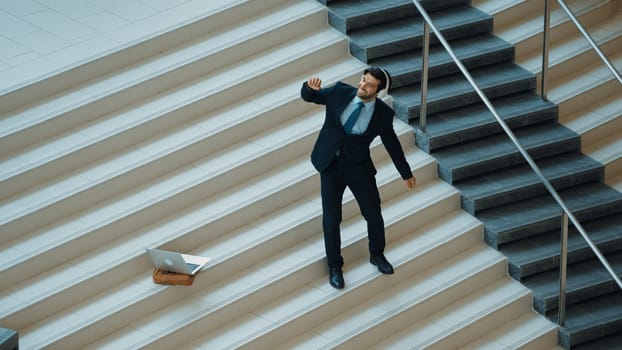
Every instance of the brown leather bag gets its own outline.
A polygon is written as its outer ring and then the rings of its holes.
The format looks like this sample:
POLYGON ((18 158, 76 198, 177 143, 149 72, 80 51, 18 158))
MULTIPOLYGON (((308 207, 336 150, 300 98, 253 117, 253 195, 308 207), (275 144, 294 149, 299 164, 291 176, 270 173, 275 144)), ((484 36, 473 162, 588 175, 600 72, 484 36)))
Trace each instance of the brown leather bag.
POLYGON ((195 275, 190 275, 162 270, 155 268, 152 275, 154 282, 158 284, 177 285, 181 285, 188 286, 192 285, 195 275))

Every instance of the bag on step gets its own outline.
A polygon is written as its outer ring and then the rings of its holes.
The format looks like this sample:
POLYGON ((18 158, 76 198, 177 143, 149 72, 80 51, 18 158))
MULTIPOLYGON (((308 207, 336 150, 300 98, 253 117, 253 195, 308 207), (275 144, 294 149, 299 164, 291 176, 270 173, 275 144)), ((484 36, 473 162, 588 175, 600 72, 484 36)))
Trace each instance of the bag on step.
POLYGON ((158 284, 175 285, 180 285, 189 286, 193 284, 194 279, 195 275, 189 275, 181 273, 171 272, 155 268, 152 275, 154 282, 158 284))

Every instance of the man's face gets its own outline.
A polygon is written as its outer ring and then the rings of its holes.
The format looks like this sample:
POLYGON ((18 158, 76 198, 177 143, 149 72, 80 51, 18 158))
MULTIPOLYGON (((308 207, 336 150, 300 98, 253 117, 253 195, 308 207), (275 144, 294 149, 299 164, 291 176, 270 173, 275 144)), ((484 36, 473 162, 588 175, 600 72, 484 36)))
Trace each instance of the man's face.
POLYGON ((369 101, 375 98, 377 94, 379 85, 381 81, 377 79, 369 73, 363 75, 358 85, 357 95, 361 100, 365 101, 369 101))

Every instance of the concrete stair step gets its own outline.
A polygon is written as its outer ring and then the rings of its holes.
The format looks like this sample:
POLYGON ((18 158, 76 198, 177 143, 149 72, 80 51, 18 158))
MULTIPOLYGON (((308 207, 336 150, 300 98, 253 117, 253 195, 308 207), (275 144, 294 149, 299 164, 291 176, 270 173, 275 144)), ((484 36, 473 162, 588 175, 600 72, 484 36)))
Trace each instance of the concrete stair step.
POLYGON ((42 75, 36 73, 28 80, 5 89, 0 97, 0 115, 49 98, 61 92, 129 67, 138 62, 168 55, 174 50, 191 46, 194 41, 203 36, 229 30, 232 23, 243 23, 257 14, 269 12, 283 5, 284 0, 253 0, 247 1, 225 0, 218 3, 182 6, 168 13, 175 14, 179 11, 180 18, 173 19, 156 16, 153 21, 162 20, 157 24, 140 21, 125 28, 130 30, 123 32, 116 30, 109 32, 111 38, 119 43, 109 46, 108 50, 92 50, 96 53, 91 55, 78 52, 78 58, 64 60, 64 67, 53 71, 47 71, 42 75), (189 16, 187 11, 194 11, 194 16, 189 16))
MULTIPOLYGON (((350 51, 353 56, 364 62, 374 59, 415 49, 421 47, 423 30, 422 17, 400 19, 377 25, 350 31, 348 34, 350 38, 350 51)), ((465 37, 467 32, 471 35, 491 32, 492 26, 492 20, 489 16, 478 10, 467 6, 460 6, 430 14, 436 25, 448 40, 452 40, 465 37)))
MULTIPOLYGON (((314 220, 316 224, 313 231, 307 231, 308 238, 303 239, 297 238, 298 229, 290 227, 289 247, 273 247, 268 243, 262 249, 270 249, 259 257, 250 252, 245 257, 252 260, 241 266, 230 261, 223 261, 222 270, 216 271, 209 269, 203 271, 193 286, 193 291, 184 290, 186 297, 179 299, 180 291, 174 292, 169 288, 161 294, 167 306, 159 311, 133 317, 123 327, 117 326, 115 332, 92 346, 99 348, 118 348, 118 344, 133 347, 147 346, 157 348, 166 348, 175 343, 180 347, 188 335, 195 339, 237 318, 243 318, 259 305, 266 305, 321 277, 326 281, 326 274, 322 238, 318 231, 319 220, 314 220), (241 269, 236 273, 230 273, 233 267, 241 269)), ((431 220, 457 209, 456 192, 438 180, 421 187, 418 194, 399 194, 386 202, 385 207, 389 246, 416 222, 423 224, 428 221, 424 216, 429 215, 431 220), (446 193, 429 200, 422 198, 439 191, 446 193), (404 201, 412 204, 405 208, 404 201)), ((365 224, 362 218, 354 216, 345 219, 342 232, 344 258, 350 261, 367 255, 365 224)), ((319 199, 314 199, 317 208, 315 215, 320 216, 319 199)))
MULTIPOLYGON (((534 274, 557 269, 559 268, 560 245, 560 228, 532 237, 527 240, 521 240, 501 245, 500 250, 509 258, 509 274, 519 281, 534 274)), ((601 252, 605 254, 622 250, 622 243, 619 239, 622 235, 622 218, 612 215, 592 221, 583 223, 584 228, 601 252)), ((567 259, 569 263, 575 263, 594 258, 593 252, 587 243, 572 225, 569 230, 567 259)))
MULTIPOLYGON (((549 194, 538 197, 482 211, 476 216, 485 224, 485 239, 492 246, 497 248, 502 244, 561 228, 561 209, 549 194)), ((591 183, 572 187, 559 192, 568 207, 579 221, 590 221, 602 217, 620 212, 620 205, 622 201, 622 193, 613 190, 608 186, 598 183, 591 183)))
MULTIPOLYGON (((478 69, 470 72, 476 83, 491 100, 512 94, 530 91, 535 88, 535 79, 532 74, 513 64, 506 63, 478 69)), ((428 105, 427 110, 429 114, 443 112, 481 102, 481 100, 470 84, 461 73, 429 81, 427 100, 428 105)), ((420 112, 420 85, 396 88, 391 93, 394 99, 394 108, 398 117, 403 120, 416 122, 420 112)))
POLYGON ((184 123, 190 123, 207 111, 240 101, 240 98, 254 96, 268 75, 301 74, 306 70, 305 60, 312 60, 316 65, 326 64, 343 52, 346 42, 340 33, 330 29, 326 29, 299 40, 283 45, 255 56, 251 59, 221 70, 211 72, 199 79, 134 104, 103 116, 93 122, 80 125, 62 134, 23 149, 18 153, 5 158, 6 171, 2 174, 2 182, 7 190, 0 195, 5 198, 27 189, 27 184, 45 182, 58 175, 72 171, 110 153, 115 153, 146 139, 184 123))
MULTIPOLYGON (((602 61, 582 34, 575 28, 574 34, 561 38, 557 38, 549 44, 549 68, 546 73, 549 81, 563 80, 568 77, 576 74, 577 67, 586 67, 596 63, 603 64, 602 61)), ((618 25, 622 12, 602 6, 595 14, 598 15, 598 21, 594 22, 587 28, 591 36, 598 45, 601 50, 608 56, 615 55, 621 49, 622 41, 622 31, 618 25)), ((542 53, 538 51, 533 51, 523 57, 519 64, 535 74, 540 74, 542 62, 542 53)))
POLYGON ((593 94, 604 93, 597 99, 593 100, 589 108, 582 108, 571 112, 565 113, 564 118, 559 120, 562 123, 582 136, 582 144, 585 148, 596 143, 612 134, 622 130, 622 101, 619 97, 622 93, 622 86, 618 83, 612 82, 596 88, 593 94))
MULTIPOLYGON (((622 330, 622 307, 622 292, 618 291, 594 300, 587 301, 583 303, 568 306, 566 310, 566 321, 565 326, 560 328, 559 334, 560 342, 565 349, 578 347, 579 345, 584 344, 591 349, 598 349, 590 342, 596 340, 596 345, 600 341, 606 344, 613 339, 619 339, 619 335, 622 330)), ((550 319, 556 319, 556 315, 550 315, 550 319)))
MULTIPOLYGON (((278 142, 284 142, 300 132, 310 134, 319 128, 317 118, 321 118, 321 111, 311 112, 310 105, 300 103, 296 92, 300 87, 300 80, 291 80, 275 87, 269 93, 255 95, 253 99, 207 113, 203 118, 190 125, 184 125, 170 130, 168 135, 160 134, 143 143, 127 149, 118 154, 109 155, 98 162, 56 179, 50 184, 42 184, 10 200, 4 201, 1 230, 3 243, 19 237, 53 223, 57 219, 83 210, 93 204, 105 201, 141 186, 150 181, 156 181, 161 175, 184 168, 191 170, 203 159, 208 160, 207 156, 214 156, 239 142, 239 147, 252 147, 251 153, 239 154, 235 159, 252 154, 267 154, 278 146, 278 142), (296 121, 287 121, 299 112, 308 122, 300 121, 301 131, 288 132, 285 125, 282 130, 286 131, 269 143, 253 147, 253 138, 263 132, 280 130, 274 126, 280 123, 296 128, 296 121), (289 91, 285 96, 275 93, 289 91), (272 106, 260 104, 273 102, 272 106)), ((325 73, 329 82, 337 76, 344 73, 358 76, 361 66, 349 60, 342 60, 330 68, 318 68, 319 73, 325 73)), ((222 169, 221 165, 213 165, 203 171, 213 176, 215 170, 222 169)))
MULTIPOLYGON (((542 2, 532 1, 522 1, 515 7, 510 6, 506 16, 507 20, 495 25, 495 34, 512 44, 516 47, 516 62, 521 65, 525 57, 530 57, 534 52, 541 51, 544 8, 542 2)), ((566 2, 584 25, 589 26, 601 20, 603 14, 611 10, 611 2, 607 0, 571 0, 566 2)), ((576 35, 576 28, 563 10, 554 2, 551 14, 551 39, 555 41, 576 35)), ((494 16, 496 21, 498 12, 494 16)))
MULTIPOLYGON (((385 23, 387 18, 392 20, 419 16, 415 6, 408 0, 387 0, 370 2, 362 0, 342 0, 328 4, 329 12, 329 23, 335 28, 346 34, 352 30, 385 23)), ((453 6, 461 6, 468 5, 468 1, 460 0, 446 1, 441 4, 437 1, 424 0, 422 3, 427 11, 432 12, 436 10, 449 8, 453 6)), ((319 2, 326 4, 326 1, 319 2)))
MULTIPOLYGON (((503 132, 499 124, 487 107, 482 104, 475 104, 470 106, 428 116, 427 120, 426 131, 422 132, 419 128, 416 121, 411 122, 415 130, 417 146, 428 152, 433 152, 448 146, 481 138, 503 132)), ((544 101, 538 96, 530 92, 526 92, 499 98, 491 101, 497 112, 513 130, 530 125, 554 121, 557 117, 557 107, 551 103, 544 101)))
MULTIPOLYGON (((484 34, 462 39, 453 40, 451 44, 454 52, 464 65, 469 69, 473 69, 499 63, 512 61, 514 55, 512 46, 490 34, 484 34)), ((420 48, 405 52, 370 60, 368 64, 385 68, 391 74, 391 89, 420 83, 422 66, 422 57, 420 48)), ((444 48, 439 45, 431 45, 429 56, 429 77, 432 79, 457 73, 460 71, 444 48)))
POLYGON ((607 181, 622 173, 622 131, 614 130, 611 134, 603 138, 599 141, 586 146, 583 151, 589 156, 600 162, 606 166, 605 171, 605 179, 607 181))
POLYGON ((126 106, 196 80, 207 71, 217 71, 238 60, 243 60, 260 53, 266 41, 276 46, 316 28, 325 15, 321 7, 309 2, 296 3, 290 2, 274 13, 274 0, 269 0, 261 8, 258 1, 251 1, 245 6, 240 5, 226 10, 237 16, 250 9, 241 11, 240 7, 251 7, 250 3, 254 3, 255 14, 242 21, 239 26, 230 27, 230 22, 214 27, 222 18, 227 19, 228 15, 220 13, 213 15, 219 19, 212 18, 213 24, 193 35, 194 40, 188 43, 188 38, 156 56, 145 56, 138 61, 105 73, 96 67, 90 68, 98 73, 87 81, 55 90, 54 96, 44 99, 33 98, 3 113, 3 132, 0 141, 3 156, 19 151, 23 148, 67 131, 68 125, 74 128, 78 125, 87 124, 108 113, 112 113, 126 106), (287 21, 272 21, 269 16, 292 13, 287 21))
MULTIPOLYGON (((566 293, 566 298, 567 307, 574 304, 578 304, 589 300, 598 299, 613 292, 619 291, 619 288, 613 279, 605 269, 597 258, 591 257, 590 259, 568 265, 568 269, 566 293)), ((534 308, 539 312, 543 314, 547 314, 552 310, 557 310, 559 299, 559 270, 553 270, 530 276, 523 279, 523 284, 532 290, 534 294, 534 308)), ((614 271, 622 271, 622 250, 606 254, 606 257, 614 271)), ((611 304, 614 305, 622 305, 622 304, 611 304)))
MULTIPOLYGON (((439 161, 439 176, 451 183, 464 179, 527 163, 516 147, 506 134, 500 134, 465 143, 444 148, 432 153, 439 161)), ((548 124, 536 125, 522 128, 513 132, 522 146, 534 160, 540 159, 578 150, 580 146, 580 137, 568 129, 557 124, 548 124)))
MULTIPOLYGON (((390 349, 400 349, 414 345, 422 348, 443 349, 457 347, 463 344, 467 344, 486 334, 502 324, 511 320, 518 315, 529 311, 529 291, 519 284, 507 278, 498 278, 498 280, 487 284, 481 283, 478 290, 472 291, 463 286, 453 292, 458 293, 456 300, 430 315, 426 315, 425 310, 415 310, 410 315, 394 320, 394 326, 399 330, 387 339, 377 336, 367 340, 376 344, 379 348, 390 349), (417 315, 417 311, 427 316, 425 319, 417 315)), ((444 298, 451 298, 448 294, 444 298)))
MULTIPOLYGON (((272 206, 282 205, 288 194, 299 193, 306 195, 313 190, 313 180, 316 175, 308 161, 308 154, 319 125, 306 132, 298 142, 288 143, 270 151, 256 147, 268 139, 274 143, 276 133, 266 133, 263 142, 258 135, 254 144, 243 143, 236 149, 229 149, 207 158, 191 167, 166 176, 131 192, 97 205, 75 216, 35 232, 27 232, 19 239, 8 242, 3 247, 2 254, 8 263, 2 270, 1 285, 19 293, 28 293, 27 288, 20 286, 20 281, 25 281, 57 265, 61 266, 61 272, 67 268, 66 261, 75 260, 93 247, 115 247, 120 239, 132 232, 143 232, 153 244, 161 244, 183 233, 187 234, 213 222, 220 216, 224 222, 236 225, 243 224, 235 216, 237 211, 246 212, 248 221, 259 216, 258 209, 267 210, 272 206), (265 183, 265 191, 260 193, 239 193, 228 189, 227 180, 246 184, 249 178, 254 178, 256 183, 265 183), (202 212, 193 213, 196 203, 203 203, 202 212), (145 229, 143 220, 154 223, 145 229), (169 214, 179 212, 178 217, 169 214), (219 203, 220 207, 209 202, 219 203), (181 231, 176 227, 185 227, 181 231)), ((409 154, 409 161, 426 171, 420 172, 421 182, 435 175, 435 167, 429 157, 420 151, 409 154)), ((376 141, 372 153, 377 161, 384 162, 388 158, 385 151, 379 149, 381 143, 376 141)), ((408 126, 402 125, 400 134, 404 143, 410 134, 408 126)), ((96 264, 86 264, 83 270, 100 269, 96 264)), ((284 127, 289 137, 297 134, 284 127)), ((107 257, 111 252, 103 251, 107 257)))
MULTIPOLYGON (((265 320, 269 320, 271 324, 261 328, 249 328, 246 323, 233 322, 208 334, 192 345, 199 348, 291 348, 296 346, 289 340, 295 340, 309 344, 308 334, 332 333, 322 346, 334 347, 340 339, 345 341, 353 335, 352 327, 377 323, 370 319, 371 313, 378 313, 380 300, 385 300, 384 310, 396 310, 386 313, 385 317, 391 317, 399 308, 396 301, 392 306, 388 300, 401 300, 403 304, 407 298, 405 288, 412 292, 417 289, 418 300, 426 292, 430 293, 430 287, 415 283, 408 284, 402 283, 400 288, 394 288, 392 283, 386 284, 394 276, 383 276, 369 263, 367 254, 363 254, 362 259, 347 264, 344 271, 346 282, 346 290, 337 292, 327 285, 325 276, 288 295, 282 301, 271 303, 253 312, 253 316, 265 320), (327 324, 320 320, 331 320, 327 324), (341 312, 348 310, 347 316, 341 312)), ((442 263, 430 255, 438 251, 461 253, 473 246, 478 246, 478 230, 481 234, 481 226, 475 221, 466 217, 458 210, 443 216, 445 223, 435 222, 419 228, 413 232, 406 232, 395 244, 398 248, 393 249, 387 255, 394 265, 397 273, 407 276, 416 276, 424 273, 423 268, 442 263)), ((434 269, 447 271, 447 264, 444 269, 440 268, 434 269)), ((415 277, 408 281, 417 281, 415 277)), ((305 346, 297 343, 297 347, 305 346)))
MULTIPOLYGON (((527 165, 521 165, 454 182, 454 186, 462 192, 462 207, 468 212, 475 215, 478 211, 538 196, 548 192, 534 171, 527 165)), ((598 182, 604 179, 604 167, 593 159, 580 153, 568 153, 548 158, 542 159, 536 162, 546 179, 558 190, 590 182, 598 182)))
POLYGON ((583 344, 579 344, 573 347, 573 349, 580 350, 606 349, 613 349, 617 346, 622 343, 622 333, 617 333, 619 334, 614 334, 603 337, 583 344))
POLYGON ((535 312, 523 314, 519 317, 502 325, 497 324, 497 328, 475 341, 465 345, 461 348, 482 349, 490 349, 490 350, 503 348, 514 349, 529 349, 533 350, 544 349, 558 350, 562 348, 557 345, 558 329, 557 325, 543 318, 535 312))
MULTIPOLYGON (((120 238, 107 244, 92 245, 98 248, 66 262, 50 272, 20 282, 5 290, 5 299, 14 301, 13 307, 3 311, 3 319, 5 323, 23 327, 37 318, 41 319, 52 313, 61 311, 91 295, 90 290, 121 283, 135 274, 140 267, 151 266, 144 252, 144 247, 160 247, 180 251, 187 251, 216 235, 231 231, 260 219, 271 212, 280 210, 290 204, 293 194, 302 198, 313 194, 315 172, 308 163, 306 154, 294 164, 286 164, 261 177, 255 176, 251 187, 246 187, 243 181, 241 189, 233 189, 199 201, 190 208, 164 219, 159 219, 149 226, 139 229, 130 236, 120 238), (256 186, 265 190, 257 194, 256 186), (49 279, 56 282, 48 284, 49 279)), ((379 169, 378 181, 384 195, 391 196, 402 192, 402 182, 397 180, 392 164, 385 162, 379 169)), ((434 164, 423 152, 409 153, 410 163, 419 168, 415 172, 423 183, 433 178, 435 173, 434 164)), ((344 216, 354 215, 355 207, 350 194, 344 216)), ((313 212, 316 217, 320 215, 319 207, 313 212)), ((316 204, 318 199, 312 198, 316 204)))

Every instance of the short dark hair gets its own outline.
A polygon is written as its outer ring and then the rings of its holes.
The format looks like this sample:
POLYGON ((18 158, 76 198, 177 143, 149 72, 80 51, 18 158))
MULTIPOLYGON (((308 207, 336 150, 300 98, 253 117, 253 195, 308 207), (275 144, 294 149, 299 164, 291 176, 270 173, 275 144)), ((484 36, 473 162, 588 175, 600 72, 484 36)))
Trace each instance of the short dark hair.
POLYGON ((377 67, 371 66, 364 70, 364 74, 370 73, 372 76, 380 81, 380 84, 378 85, 377 92, 379 92, 383 90, 387 85, 387 82, 390 86, 391 81, 391 77, 387 71, 377 67))

